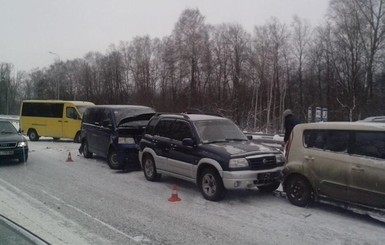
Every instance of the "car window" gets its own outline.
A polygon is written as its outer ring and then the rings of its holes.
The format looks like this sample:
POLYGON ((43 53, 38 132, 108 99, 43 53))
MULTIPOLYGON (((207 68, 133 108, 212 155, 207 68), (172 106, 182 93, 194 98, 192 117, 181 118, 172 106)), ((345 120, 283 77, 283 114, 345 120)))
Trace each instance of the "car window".
POLYGON ((304 147, 309 148, 313 148, 331 151, 338 152, 347 152, 349 141, 349 131, 337 130, 305 130, 303 135, 304 143, 304 147))
POLYGON ((76 119, 81 118, 78 115, 78 114, 74 107, 67 107, 66 110, 66 117, 69 118, 76 119))
POLYGON ((147 134, 154 135, 154 131, 155 127, 159 120, 159 117, 155 117, 151 119, 146 128, 146 129, 145 133, 147 134))
POLYGON ((371 157, 383 159, 385 159, 385 132, 357 132, 356 131, 355 136, 354 144, 352 152, 354 154, 371 157))
POLYGON ((186 138, 193 138, 190 126, 189 125, 187 122, 179 121, 175 121, 172 126, 172 138, 176 140, 181 141, 186 138))
POLYGON ((205 120, 193 122, 201 139, 203 143, 207 143, 220 141, 233 140, 247 140, 246 136, 242 132, 232 121, 225 119, 217 119, 213 120, 205 120))
POLYGON ((13 134, 17 133, 17 132, 16 128, 13 125, 13 124, 7 121, 0 121, 0 134, 13 134))
POLYGON ((156 135, 164 137, 171 138, 172 137, 171 130, 171 126, 174 121, 175 120, 165 119, 161 119, 157 125, 156 124, 154 135, 156 135))

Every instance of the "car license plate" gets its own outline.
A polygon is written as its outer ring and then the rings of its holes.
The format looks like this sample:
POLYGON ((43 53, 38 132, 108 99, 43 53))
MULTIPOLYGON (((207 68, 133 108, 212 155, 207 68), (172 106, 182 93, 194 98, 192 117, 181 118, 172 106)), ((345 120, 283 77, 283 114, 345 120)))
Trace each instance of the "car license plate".
POLYGON ((12 155, 15 153, 12 151, 0 151, 0 155, 12 155))

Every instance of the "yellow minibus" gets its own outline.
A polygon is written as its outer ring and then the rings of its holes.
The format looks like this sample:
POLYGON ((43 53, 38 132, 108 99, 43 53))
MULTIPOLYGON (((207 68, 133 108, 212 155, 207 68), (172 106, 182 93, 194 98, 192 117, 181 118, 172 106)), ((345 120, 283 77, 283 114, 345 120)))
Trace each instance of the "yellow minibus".
POLYGON ((28 135, 31 141, 37 141, 41 136, 48 137, 52 137, 56 140, 63 138, 68 138, 72 139, 76 142, 80 142, 80 138, 81 118, 83 113, 87 107, 94 106, 93 102, 78 101, 48 100, 24 100, 21 105, 20 112, 20 128, 22 132, 28 135))

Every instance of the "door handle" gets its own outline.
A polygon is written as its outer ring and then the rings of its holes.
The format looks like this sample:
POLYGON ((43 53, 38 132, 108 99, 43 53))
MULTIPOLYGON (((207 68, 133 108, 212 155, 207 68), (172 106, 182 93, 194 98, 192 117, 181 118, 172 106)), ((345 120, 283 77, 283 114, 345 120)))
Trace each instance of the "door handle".
POLYGON ((314 160, 314 157, 308 156, 303 157, 307 160, 314 160))
POLYGON ((63 121, 66 123, 68 123, 68 121, 63 121))
POLYGON ((62 120, 58 120, 58 122, 62 122, 62 120))

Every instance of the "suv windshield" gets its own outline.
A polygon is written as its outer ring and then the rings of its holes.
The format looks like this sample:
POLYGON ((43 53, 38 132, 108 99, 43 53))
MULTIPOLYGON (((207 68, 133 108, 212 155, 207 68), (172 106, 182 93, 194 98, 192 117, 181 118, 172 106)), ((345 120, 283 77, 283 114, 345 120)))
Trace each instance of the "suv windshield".
POLYGON ((9 122, 7 121, 0 121, 0 134, 16 134, 17 132, 16 128, 9 122))
POLYGON ((194 122, 194 124, 200 137, 202 142, 205 143, 223 142, 228 141, 247 141, 246 137, 238 127, 232 122, 226 119, 214 119, 212 120, 206 120, 198 121, 194 122))

